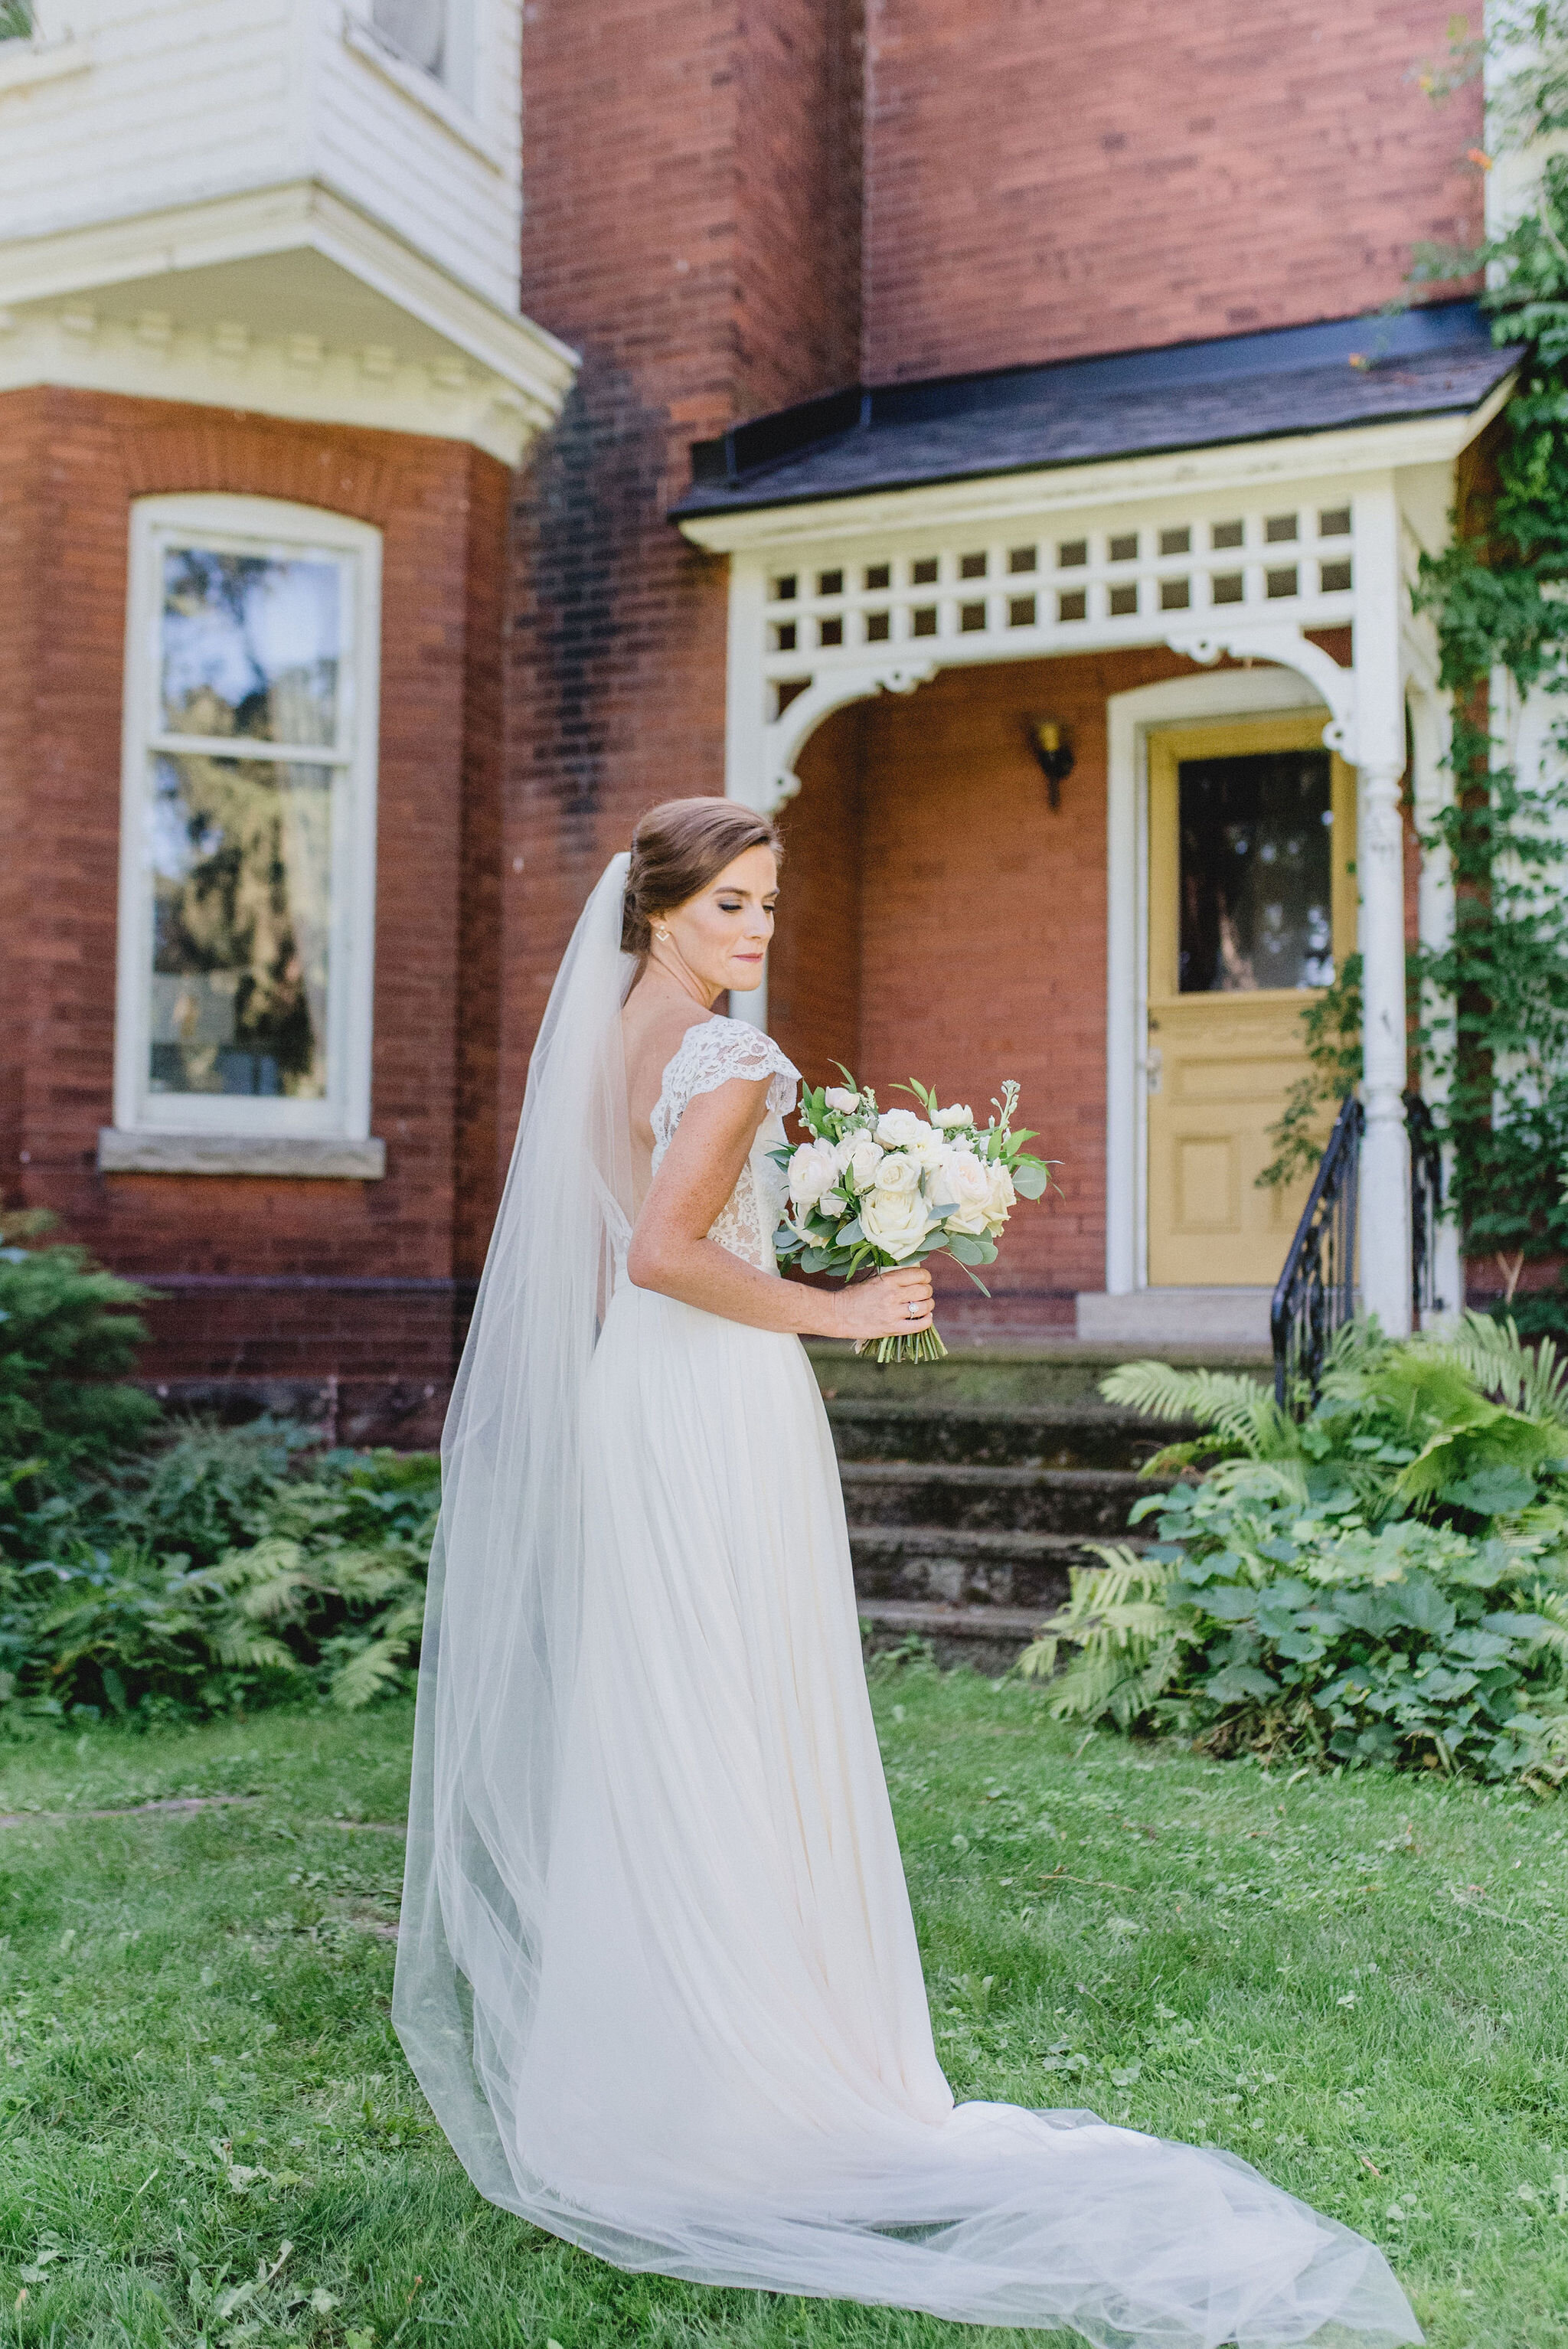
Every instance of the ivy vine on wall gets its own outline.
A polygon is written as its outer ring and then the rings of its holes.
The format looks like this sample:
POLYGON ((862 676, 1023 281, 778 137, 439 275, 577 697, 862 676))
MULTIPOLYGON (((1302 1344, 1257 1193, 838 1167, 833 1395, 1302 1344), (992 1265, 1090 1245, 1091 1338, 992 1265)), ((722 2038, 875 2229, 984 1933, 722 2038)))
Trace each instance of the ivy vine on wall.
MULTIPOLYGON (((1471 250, 1418 249, 1410 277, 1423 285, 1456 285, 1484 272, 1483 305, 1499 345, 1522 347, 1515 391, 1481 459, 1491 477, 1459 505, 1448 550, 1422 559, 1415 601, 1435 624, 1442 685, 1453 697, 1452 798, 1420 846, 1449 852, 1456 891, 1452 941, 1410 957, 1410 1003, 1423 1007, 1414 1040, 1421 1077, 1452 1154, 1451 1203, 1468 1257, 1493 1264, 1501 1299, 1526 1334, 1568 1330, 1568 153, 1559 151, 1568 135, 1568 0, 1515 0, 1478 36, 1463 17, 1450 20, 1449 57, 1419 78, 1436 101, 1486 72, 1490 151, 1471 150, 1474 167, 1489 171, 1508 157, 1540 157, 1515 219, 1471 250), (1516 714, 1530 693, 1563 697, 1538 757, 1520 766, 1516 714), (1514 1292, 1531 1264, 1553 1267, 1552 1284, 1514 1292)), ((1264 1183, 1288 1182, 1316 1160, 1324 1105, 1341 1097, 1359 1075, 1360 966, 1353 959, 1305 1015, 1309 1072, 1287 1102, 1264 1183)))

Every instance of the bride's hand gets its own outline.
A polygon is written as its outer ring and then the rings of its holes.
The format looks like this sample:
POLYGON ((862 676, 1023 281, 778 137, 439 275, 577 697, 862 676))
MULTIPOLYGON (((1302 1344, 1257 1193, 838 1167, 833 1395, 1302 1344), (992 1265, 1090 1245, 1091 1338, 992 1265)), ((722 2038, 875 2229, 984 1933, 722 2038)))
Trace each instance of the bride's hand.
POLYGON ((857 1342, 896 1335, 910 1335, 933 1325, 933 1281, 923 1268, 898 1268, 850 1284, 838 1296, 834 1335, 857 1342))

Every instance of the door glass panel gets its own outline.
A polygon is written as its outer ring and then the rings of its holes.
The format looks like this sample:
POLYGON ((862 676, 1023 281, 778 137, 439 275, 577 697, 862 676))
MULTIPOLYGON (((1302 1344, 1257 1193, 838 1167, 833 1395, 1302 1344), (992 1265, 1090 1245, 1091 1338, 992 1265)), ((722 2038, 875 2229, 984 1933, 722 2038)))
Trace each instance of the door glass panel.
POLYGON ((1180 890, 1179 985, 1182 994, 1319 988, 1333 981, 1331 758, 1325 750, 1292 750, 1183 761, 1179 765, 1180 890))
POLYGON ((320 1100, 327 1090, 326 1037, 333 771, 324 765, 188 756, 155 758, 148 811, 147 851, 154 914, 149 1083, 152 1093, 270 1095, 320 1100))
POLYGON ((172 549, 165 554, 160 634, 161 722, 165 731, 331 749, 335 745, 338 709, 340 565, 328 560, 279 560, 193 547, 172 549))

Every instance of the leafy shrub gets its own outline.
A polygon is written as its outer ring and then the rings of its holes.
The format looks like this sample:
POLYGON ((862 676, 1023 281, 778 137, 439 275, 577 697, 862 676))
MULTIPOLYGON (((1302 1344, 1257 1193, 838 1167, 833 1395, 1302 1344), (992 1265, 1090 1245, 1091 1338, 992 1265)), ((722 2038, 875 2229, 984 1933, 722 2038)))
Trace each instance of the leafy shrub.
POLYGON ((65 1244, 41 1244, 53 1218, 34 1213, 0 1219, 0 1526, 33 1500, 108 1464, 144 1438, 161 1414, 154 1399, 119 1381, 146 1332, 133 1309, 146 1295, 139 1286, 94 1267, 83 1249, 65 1244))
POLYGON ((160 1452, 72 1496, 57 1495, 22 1517, 0 1544, 0 1701, 31 1713, 203 1713, 318 1692, 350 1709, 408 1682, 417 1658, 428 1552, 438 1498, 439 1463, 432 1456, 310 1451, 317 1440, 309 1430, 264 1421, 247 1430, 187 1429, 160 1452))
POLYGON ((1568 1371, 1545 1342, 1532 1354, 1511 1330, 1471 1314, 1451 1340, 1390 1342, 1365 1323, 1340 1334, 1315 1410, 1298 1425, 1252 1380, 1146 1363, 1123 1366, 1102 1383, 1108 1399, 1165 1416, 1196 1420, 1207 1432, 1161 1454, 1150 1468, 1207 1471, 1138 1504, 1132 1521, 1157 1520, 1150 1549, 1102 1546, 1103 1568, 1075 1572, 1070 1600, 1020 1661, 1026 1673, 1054 1672, 1063 1642, 1078 1651, 1054 1686, 1057 1713, 1195 1733, 1215 1751, 1305 1752, 1345 1762, 1411 1762, 1544 1783, 1568 1777, 1568 1371))

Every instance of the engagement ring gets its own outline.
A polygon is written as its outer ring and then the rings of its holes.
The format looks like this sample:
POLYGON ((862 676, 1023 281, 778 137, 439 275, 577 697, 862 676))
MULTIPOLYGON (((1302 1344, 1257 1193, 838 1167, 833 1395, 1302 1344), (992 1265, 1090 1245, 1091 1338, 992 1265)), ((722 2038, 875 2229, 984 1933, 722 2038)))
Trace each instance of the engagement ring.
POLYGON ((913 1320, 919 1318, 919 1309, 916 1303, 910 1301, 906 1307, 906 1318, 913 1320))

